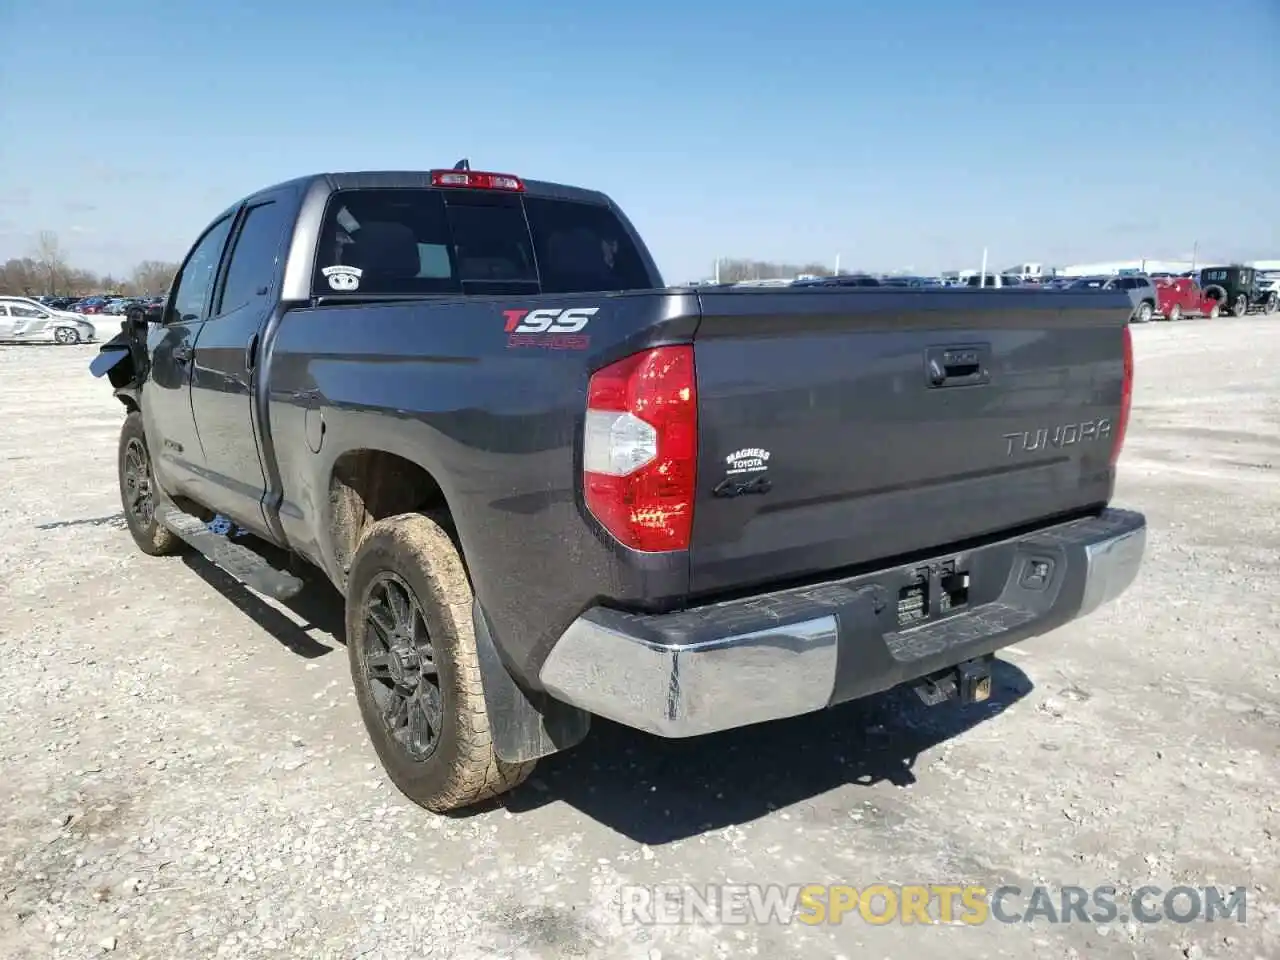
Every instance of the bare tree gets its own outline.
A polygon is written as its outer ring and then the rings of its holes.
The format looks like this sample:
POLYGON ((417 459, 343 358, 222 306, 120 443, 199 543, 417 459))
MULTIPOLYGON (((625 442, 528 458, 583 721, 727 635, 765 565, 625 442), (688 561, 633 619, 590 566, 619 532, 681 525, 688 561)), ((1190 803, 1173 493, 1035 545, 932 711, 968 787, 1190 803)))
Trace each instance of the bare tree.
POLYGON ((830 268, 820 264, 811 264, 798 265, 775 262, 733 258, 719 260, 719 280, 724 283, 734 283, 749 280, 776 279, 790 279, 802 274, 825 276, 832 274, 830 268))
POLYGON ((129 283, 130 291, 133 295, 163 295, 168 292, 173 278, 178 270, 180 264, 164 261, 148 260, 140 263, 133 269, 129 283))
POLYGON ((36 293, 41 283, 40 267, 31 257, 10 259, 0 266, 0 294, 23 296, 30 296, 36 293))
POLYGON ((47 295, 57 296, 60 286, 65 286, 67 267, 66 259, 60 244, 57 234, 52 231, 41 231, 38 236, 34 258, 39 268, 41 283, 47 295))
POLYGON ((71 267, 67 271, 64 283, 64 293, 68 295, 85 296, 102 291, 104 287, 102 279, 92 271, 71 267))
POLYGON ((75 267, 69 263, 56 233, 43 230, 38 236, 32 255, 0 262, 0 295, 21 296, 80 296, 122 294, 136 296, 166 294, 179 267, 177 263, 158 260, 146 260, 139 263, 128 273, 128 280, 75 267))

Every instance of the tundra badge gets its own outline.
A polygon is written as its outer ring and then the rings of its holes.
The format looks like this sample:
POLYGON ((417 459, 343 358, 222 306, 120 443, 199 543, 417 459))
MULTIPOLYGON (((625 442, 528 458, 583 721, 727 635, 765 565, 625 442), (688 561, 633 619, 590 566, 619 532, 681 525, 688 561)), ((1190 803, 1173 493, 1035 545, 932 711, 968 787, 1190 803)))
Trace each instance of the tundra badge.
POLYGON ((1070 446, 1078 443, 1109 439, 1112 435, 1112 421, 1106 418, 1094 420, 1004 434, 1003 438, 1006 442, 1006 456, 1011 457, 1020 452, 1033 452, 1070 446))

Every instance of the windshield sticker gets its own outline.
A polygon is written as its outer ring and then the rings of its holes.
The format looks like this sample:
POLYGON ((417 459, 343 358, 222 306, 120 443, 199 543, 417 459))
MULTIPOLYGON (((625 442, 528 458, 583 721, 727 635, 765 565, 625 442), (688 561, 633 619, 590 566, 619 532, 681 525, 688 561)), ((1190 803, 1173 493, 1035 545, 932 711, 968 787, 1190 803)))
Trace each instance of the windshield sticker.
POLYGON ((358 290, 362 269, 345 265, 334 265, 322 269, 322 273, 327 279, 332 290, 345 292, 358 290))

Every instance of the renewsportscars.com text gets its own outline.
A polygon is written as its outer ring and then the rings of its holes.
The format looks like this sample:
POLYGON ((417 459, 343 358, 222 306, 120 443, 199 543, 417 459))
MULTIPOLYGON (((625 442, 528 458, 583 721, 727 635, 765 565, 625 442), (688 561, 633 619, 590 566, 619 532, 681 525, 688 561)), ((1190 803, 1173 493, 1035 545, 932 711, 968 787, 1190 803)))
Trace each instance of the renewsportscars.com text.
POLYGON ((803 885, 727 884, 701 886, 675 885, 628 886, 621 889, 621 920, 629 924, 834 924, 847 922, 921 924, 1050 923, 1181 923, 1227 921, 1244 923, 1246 919, 1246 892, 1244 887, 1142 886, 1124 893, 1109 885, 1090 888, 1068 885, 1059 888, 946 884, 803 885))

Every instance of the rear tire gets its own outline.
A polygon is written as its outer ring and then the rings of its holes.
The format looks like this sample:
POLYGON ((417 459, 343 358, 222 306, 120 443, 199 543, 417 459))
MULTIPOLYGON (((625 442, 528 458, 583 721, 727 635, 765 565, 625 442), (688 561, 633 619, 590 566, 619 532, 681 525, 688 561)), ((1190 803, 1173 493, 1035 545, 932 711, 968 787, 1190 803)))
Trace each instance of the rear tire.
POLYGON ((1134 313, 1132 318, 1134 323, 1145 323, 1151 321, 1154 311, 1152 306, 1148 301, 1143 301, 1137 308, 1134 313))
POLYGON ((150 556, 161 556, 175 553, 181 546, 181 540, 171 531, 158 522, 155 516, 155 492, 157 488, 141 415, 136 411, 128 414, 122 427, 118 451, 118 477, 123 511, 127 527, 139 549, 150 556))
POLYGON ((472 620, 472 592, 459 550, 442 525, 421 514, 403 514, 376 522, 367 530, 353 559, 346 590, 346 628, 349 663, 362 718, 376 751, 391 780, 410 799, 432 811, 443 812, 469 806, 512 790, 531 774, 537 761, 511 764, 496 757, 484 695, 472 620))
POLYGON ((1165 317, 1166 320, 1170 322, 1178 322, 1181 318, 1181 309, 1179 304, 1173 304, 1168 311, 1165 317))
POLYGON ((1211 319, 1216 319, 1220 316, 1221 310, 1220 304, 1215 300, 1207 313, 1207 317, 1211 319))

